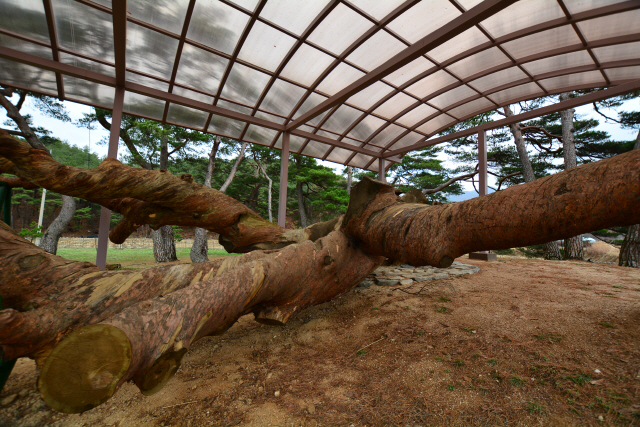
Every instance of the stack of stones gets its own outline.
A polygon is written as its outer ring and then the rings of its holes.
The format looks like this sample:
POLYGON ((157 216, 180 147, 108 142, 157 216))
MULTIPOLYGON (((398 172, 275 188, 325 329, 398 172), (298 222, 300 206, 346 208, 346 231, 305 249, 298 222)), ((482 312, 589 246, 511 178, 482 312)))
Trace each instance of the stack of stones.
POLYGON ((463 264, 459 262, 454 262, 451 266, 445 269, 427 266, 421 267, 416 267, 406 264, 398 266, 382 266, 377 269, 360 283, 358 287, 369 287, 373 285, 383 286, 410 285, 415 282, 419 282, 443 279, 476 273, 481 270, 476 266, 463 264))

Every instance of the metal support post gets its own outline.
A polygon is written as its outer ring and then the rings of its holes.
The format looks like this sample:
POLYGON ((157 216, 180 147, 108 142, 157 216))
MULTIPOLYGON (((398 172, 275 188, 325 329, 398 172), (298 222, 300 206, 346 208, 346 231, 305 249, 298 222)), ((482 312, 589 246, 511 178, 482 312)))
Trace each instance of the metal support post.
POLYGON ((288 174, 289 152, 290 132, 284 132, 282 138, 281 162, 280 177, 279 203, 278 208, 278 225, 285 228, 286 222, 286 214, 287 194, 288 174))
MULTIPOLYGON (((483 130, 478 133, 478 151, 479 173, 479 196, 486 196, 488 193, 487 152, 486 135, 486 131, 483 130)), ((497 255, 492 253, 489 251, 477 251, 479 252, 469 253, 469 259, 476 259, 488 261, 497 261, 497 255)))
MULTIPOLYGON (((125 91, 124 87, 116 87, 110 134, 108 154, 108 158, 117 159, 117 155, 119 140, 119 133, 121 126, 122 113, 124 96, 125 91)), ((103 270, 106 268, 106 260, 108 245, 108 238, 110 225, 111 211, 102 206, 100 216, 98 242, 96 265, 103 270)))
POLYGON ((487 171, 487 154, 486 135, 486 131, 483 130, 478 133, 478 151, 479 173, 479 195, 484 196, 488 194, 488 184, 487 180, 488 176, 487 171))
POLYGON ((386 183, 386 177, 384 165, 385 161, 383 157, 379 157, 378 160, 378 180, 384 183, 386 183))

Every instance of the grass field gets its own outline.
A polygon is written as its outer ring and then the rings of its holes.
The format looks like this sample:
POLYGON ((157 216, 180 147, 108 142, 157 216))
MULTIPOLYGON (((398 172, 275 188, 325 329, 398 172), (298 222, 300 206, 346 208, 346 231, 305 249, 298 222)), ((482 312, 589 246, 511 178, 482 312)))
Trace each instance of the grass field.
MULTIPOLYGON (((113 264, 117 263, 122 265, 141 264, 154 264, 153 249, 110 249, 107 254, 107 264, 113 264)), ((71 260, 84 261, 95 263, 96 259, 96 248, 61 248, 57 250, 57 255, 71 260)), ((190 248, 178 248, 176 252, 179 261, 190 261, 189 253, 190 248)), ((209 257, 228 256, 229 254, 223 250, 208 250, 209 257)))

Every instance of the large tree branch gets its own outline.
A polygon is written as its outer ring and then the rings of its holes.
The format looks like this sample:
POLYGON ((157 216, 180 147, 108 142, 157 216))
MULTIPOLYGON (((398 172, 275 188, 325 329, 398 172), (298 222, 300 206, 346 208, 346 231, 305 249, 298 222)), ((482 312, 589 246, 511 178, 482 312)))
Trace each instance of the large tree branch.
POLYGON ((457 176, 450 179, 444 183, 432 189, 427 189, 423 190, 424 195, 436 193, 440 191, 458 181, 464 180, 472 177, 478 174, 477 167, 476 165, 476 171, 470 173, 457 176))
POLYGON ((616 225, 631 225, 640 221, 640 151, 634 151, 585 165, 525 184, 510 187, 502 191, 462 202, 429 207, 398 202, 393 187, 368 179, 360 181, 356 198, 352 197, 343 225, 345 232, 362 242, 364 250, 373 255, 380 255, 414 265, 429 265, 447 267, 457 256, 478 250, 501 249, 538 244, 616 225))

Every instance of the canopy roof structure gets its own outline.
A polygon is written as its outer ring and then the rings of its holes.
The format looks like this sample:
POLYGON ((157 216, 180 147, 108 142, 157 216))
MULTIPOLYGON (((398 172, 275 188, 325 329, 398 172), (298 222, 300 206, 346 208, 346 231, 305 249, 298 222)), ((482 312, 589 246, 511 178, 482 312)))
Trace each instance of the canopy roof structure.
POLYGON ((115 109, 117 87, 124 91, 122 112, 280 149, 285 132, 289 137, 289 151, 363 169, 387 168, 399 155, 440 140, 429 139, 440 131, 470 117, 518 101, 577 89, 609 88, 601 93, 613 95, 640 89, 640 0, 308 0, 7 0, 0 0, 0 83, 90 105, 115 109))

